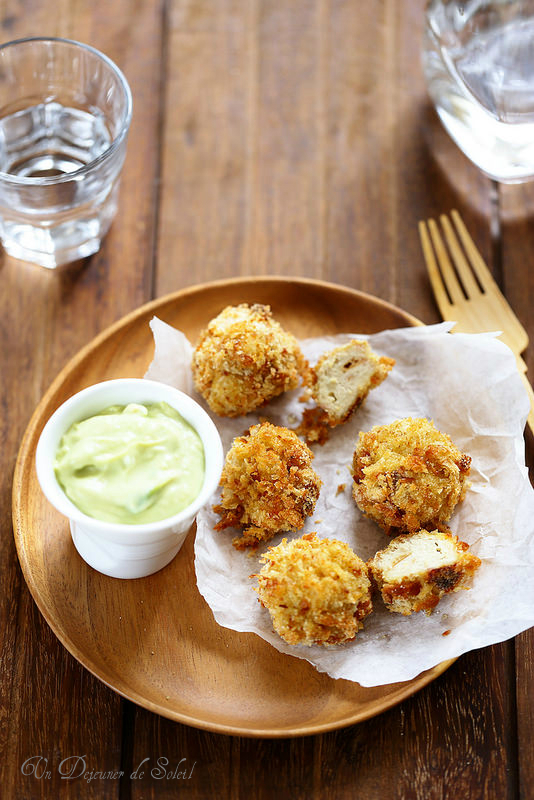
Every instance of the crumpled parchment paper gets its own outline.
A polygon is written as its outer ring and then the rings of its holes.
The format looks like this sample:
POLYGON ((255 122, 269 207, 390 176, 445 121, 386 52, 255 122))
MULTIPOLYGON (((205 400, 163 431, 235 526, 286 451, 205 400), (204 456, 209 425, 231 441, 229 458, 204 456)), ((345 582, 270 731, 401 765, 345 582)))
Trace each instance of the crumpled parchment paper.
MULTIPOLYGON (((310 661, 320 672, 372 686, 408 680, 443 661, 509 638, 534 625, 534 495, 525 465, 523 432, 529 404, 512 352, 492 334, 450 334, 451 323, 386 331, 370 336, 351 334, 301 341, 303 352, 312 365, 324 351, 355 336, 367 339, 374 352, 394 358, 397 363, 386 380, 371 393, 349 422, 333 430, 327 444, 314 446, 314 468, 324 482, 314 514, 299 533, 278 535, 251 555, 234 549, 231 542, 236 530, 213 531, 217 518, 210 506, 219 500, 218 492, 197 517, 195 563, 198 586, 220 625, 239 631, 256 633, 280 651, 310 661), (364 561, 391 541, 378 527, 362 515, 352 498, 350 467, 358 432, 408 416, 429 418, 472 458, 471 487, 451 518, 450 527, 483 560, 470 589, 445 596, 430 616, 420 613, 406 617, 386 611, 378 594, 374 596, 374 610, 352 642, 330 648, 287 645, 272 629, 268 612, 260 606, 251 576, 261 568, 259 557, 267 547, 310 531, 347 542, 364 561)), ((146 376, 184 388, 208 408, 190 386, 190 345, 181 333, 155 318, 151 322, 156 344, 155 357, 146 376)), ((261 410, 261 417, 293 428, 302 416, 301 389, 280 397, 261 410)), ((234 420, 213 416, 227 452, 233 439, 259 420, 255 413, 234 420)))

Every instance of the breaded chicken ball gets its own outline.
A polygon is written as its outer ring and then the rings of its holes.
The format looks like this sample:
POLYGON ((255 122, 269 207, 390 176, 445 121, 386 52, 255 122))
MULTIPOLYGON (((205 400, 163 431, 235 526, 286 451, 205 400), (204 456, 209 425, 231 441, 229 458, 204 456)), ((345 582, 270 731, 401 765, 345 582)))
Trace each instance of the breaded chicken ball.
POLYGON ((379 551, 368 563, 369 570, 381 593, 385 604, 389 611, 407 615, 421 611, 429 614, 444 595, 467 588, 467 584, 481 564, 480 559, 469 552, 468 545, 460 540, 449 531, 432 531, 422 530, 411 534, 404 534, 393 539, 387 547, 379 551))
POLYGON ((227 527, 244 526, 243 535, 234 539, 234 546, 238 549, 256 545, 261 541, 267 540, 280 531, 294 531, 303 527, 306 517, 312 514, 320 491, 321 480, 311 466, 313 454, 306 444, 302 442, 294 432, 267 422, 252 427, 246 435, 236 438, 227 454, 221 478, 221 502, 214 510, 223 516, 215 529, 220 530, 227 527))
POLYGON ((212 410, 219 415, 233 417, 244 415, 260 407, 283 392, 296 388, 302 375, 306 373, 307 363, 294 336, 284 330, 272 316, 270 306, 241 304, 236 306, 228 306, 212 320, 201 334, 192 359, 193 376, 196 389, 205 399, 212 410))
POLYGON ((376 426, 369 431, 360 433, 353 459, 353 495, 358 507, 388 533, 411 532, 424 528, 430 529, 437 528, 449 520, 456 505, 464 498, 468 485, 471 457, 459 451, 448 435, 439 432, 430 420, 423 418, 405 418, 384 426, 376 426))
POLYGON ((258 593, 260 602, 269 612, 275 632, 290 645, 334 645, 352 640, 363 625, 362 620, 372 611, 371 586, 365 562, 356 555, 346 543, 332 539, 318 539, 315 533, 310 533, 289 542, 285 538, 277 547, 270 547, 262 557, 264 564, 258 576, 258 593))

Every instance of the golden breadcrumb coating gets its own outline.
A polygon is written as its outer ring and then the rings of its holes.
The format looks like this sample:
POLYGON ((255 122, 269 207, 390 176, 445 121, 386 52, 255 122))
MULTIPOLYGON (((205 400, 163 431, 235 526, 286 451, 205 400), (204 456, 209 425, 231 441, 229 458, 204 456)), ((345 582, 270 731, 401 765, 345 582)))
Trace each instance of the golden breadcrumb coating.
POLYGON ((371 586, 365 562, 356 555, 346 543, 337 540, 317 538, 315 533, 310 533, 289 542, 285 539, 276 547, 270 547, 262 557, 264 564, 258 576, 258 593, 261 604, 269 611, 274 629, 279 636, 289 644, 320 645, 333 645, 352 640, 363 625, 362 620, 372 611, 371 586))
POLYGON ((402 535, 392 540, 388 546, 377 553, 368 563, 369 570, 381 593, 386 606, 390 611, 408 615, 423 610, 428 615, 445 594, 467 588, 466 584, 481 564, 480 559, 469 552, 467 543, 461 541, 449 531, 432 531, 422 530, 415 533, 402 535))
POLYGON ((394 360, 384 356, 378 357, 364 340, 353 339, 349 343, 335 347, 321 356, 316 365, 309 370, 309 380, 313 398, 318 406, 325 411, 327 424, 334 426, 344 423, 363 402, 371 390, 383 382, 395 364, 394 360))
POLYGON ((234 539, 234 546, 238 549, 256 545, 261 541, 268 540, 279 531, 294 531, 303 527, 306 517, 313 513, 322 482, 311 466, 313 454, 306 444, 302 442, 294 432, 267 422, 252 426, 246 435, 236 438, 227 454, 221 478, 221 502, 214 510, 223 516, 215 529, 220 530, 227 527, 244 526, 243 535, 234 539))
POLYGON ((329 423, 327 413, 321 408, 315 406, 311 408, 304 409, 301 420, 295 429, 295 431, 298 435, 303 437, 307 444, 315 444, 324 445, 329 439, 332 431, 332 427, 329 423))
POLYGON ((439 432, 431 422, 424 418, 405 418, 384 426, 376 426, 369 431, 360 433, 353 460, 353 496, 360 509, 389 533, 406 531, 411 532, 424 528, 437 528, 449 520, 456 505, 464 498, 468 484, 471 458, 459 451, 448 435, 439 432))
POLYGON ((195 386, 213 411, 219 415, 232 417, 244 415, 262 406, 273 398, 298 386, 300 378, 307 370, 307 363, 294 336, 284 330, 272 316, 270 306, 241 304, 236 306, 228 306, 201 332, 198 344, 193 354, 192 367, 195 386))

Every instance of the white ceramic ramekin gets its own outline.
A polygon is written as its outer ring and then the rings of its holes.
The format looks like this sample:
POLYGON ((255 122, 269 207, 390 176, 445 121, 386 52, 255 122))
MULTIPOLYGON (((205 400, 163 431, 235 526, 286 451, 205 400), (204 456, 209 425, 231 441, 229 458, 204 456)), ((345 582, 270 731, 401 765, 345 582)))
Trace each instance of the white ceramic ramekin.
POLYGON ((118 379, 95 384, 74 395, 59 407, 50 418, 43 429, 36 450, 36 468, 38 480, 45 495, 51 504, 69 519, 73 542, 80 555, 91 567, 111 577, 124 578, 138 578, 154 573, 169 563, 180 549, 199 509, 207 502, 218 486, 223 464, 223 451, 220 436, 210 417, 191 397, 166 384, 144 379, 118 379), (192 504, 178 514, 157 522, 136 525, 104 522, 84 514, 67 497, 56 478, 54 470, 54 460, 62 434, 74 423, 93 415, 111 405, 125 405, 132 403, 166 402, 180 413, 197 431, 202 441, 205 455, 205 474, 202 489, 192 504))

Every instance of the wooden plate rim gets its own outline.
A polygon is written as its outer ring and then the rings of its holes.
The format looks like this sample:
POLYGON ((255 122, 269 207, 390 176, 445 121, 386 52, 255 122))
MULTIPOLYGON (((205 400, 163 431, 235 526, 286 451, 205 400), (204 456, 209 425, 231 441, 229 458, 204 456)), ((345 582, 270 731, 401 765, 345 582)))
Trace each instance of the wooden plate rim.
POLYGON ((141 693, 105 675, 104 671, 95 666, 90 656, 81 650, 64 632, 50 613, 32 573, 21 533, 23 512, 20 500, 20 490, 26 465, 33 456, 32 442, 43 424, 42 413, 69 374, 105 341, 140 318, 163 307, 198 292, 234 286, 238 287, 253 283, 268 285, 285 284, 309 286, 359 297, 362 301, 371 303, 404 318, 411 327, 425 324, 411 314, 388 302, 359 290, 322 280, 279 276, 243 276, 233 278, 192 285, 147 302, 125 315, 96 336, 70 359, 52 382, 33 412, 22 439, 14 470, 12 499, 14 539, 21 568, 28 588, 40 612, 60 642, 79 663, 107 686, 123 697, 150 711, 172 720, 206 731, 252 738, 287 738, 319 734, 351 725, 378 715, 411 696, 437 678, 451 666, 456 659, 447 660, 424 672, 412 680, 399 684, 399 689, 381 703, 374 699, 372 707, 338 719, 291 728, 244 728, 237 725, 227 725, 210 721, 168 708, 145 698, 141 693))

